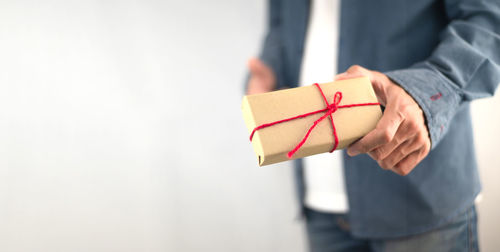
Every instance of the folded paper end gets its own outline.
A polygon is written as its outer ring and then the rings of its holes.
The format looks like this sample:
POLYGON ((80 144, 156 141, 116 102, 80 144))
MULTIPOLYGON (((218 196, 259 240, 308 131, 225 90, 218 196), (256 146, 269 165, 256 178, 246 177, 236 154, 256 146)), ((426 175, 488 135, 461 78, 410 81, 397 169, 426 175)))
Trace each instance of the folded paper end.
POLYGON ((375 127, 382 114, 379 106, 374 105, 378 102, 369 78, 359 78, 319 84, 327 102, 337 99, 339 108, 332 113, 336 133, 338 138, 332 133, 332 125, 325 120, 321 121, 304 143, 297 148, 301 138, 322 114, 325 107, 325 102, 317 87, 307 86, 243 97, 242 105, 243 116, 249 135, 258 126, 275 122, 288 118, 295 118, 295 119, 263 128, 256 131, 251 142, 260 167, 284 161, 296 159, 325 152, 331 152, 332 148, 343 149, 356 140, 363 136, 375 127), (336 98, 340 92, 343 94, 342 99, 336 98), (306 114, 311 116, 297 117, 306 114))

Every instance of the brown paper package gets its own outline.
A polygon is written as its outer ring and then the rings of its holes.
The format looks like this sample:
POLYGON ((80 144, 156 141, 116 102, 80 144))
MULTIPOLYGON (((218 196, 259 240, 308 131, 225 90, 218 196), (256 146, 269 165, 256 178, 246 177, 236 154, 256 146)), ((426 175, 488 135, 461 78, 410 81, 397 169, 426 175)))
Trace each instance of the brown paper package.
MULTIPOLYGON (((262 166, 313 155, 328 152, 333 148, 335 142, 332 130, 332 126, 329 118, 324 119, 316 126, 303 146, 289 159, 287 155, 302 139, 315 120, 325 114, 319 113, 308 117, 297 119, 282 123, 258 130, 253 136, 252 145, 260 166, 262 166)), ((242 104, 242 109, 244 120, 250 134, 254 128, 262 124, 276 121, 322 109, 326 106, 318 88, 311 85, 300 87, 260 94, 244 96, 242 104)), ((348 146, 353 142, 365 135, 374 128, 382 115, 379 105, 345 108, 340 108, 332 114, 339 141, 337 149, 342 149, 348 146)), ((351 79, 319 84, 330 104, 332 102, 335 92, 340 91, 343 97, 339 105, 378 102, 368 77, 351 79)))

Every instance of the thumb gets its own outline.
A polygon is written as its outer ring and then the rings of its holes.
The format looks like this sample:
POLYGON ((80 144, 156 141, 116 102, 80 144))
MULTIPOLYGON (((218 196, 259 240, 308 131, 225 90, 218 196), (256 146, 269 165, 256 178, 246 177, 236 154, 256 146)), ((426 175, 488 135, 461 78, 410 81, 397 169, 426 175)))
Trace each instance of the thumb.
POLYGON ((362 67, 357 65, 353 65, 346 70, 346 72, 341 73, 335 76, 334 79, 335 81, 361 77, 367 77, 372 81, 373 81, 373 77, 371 71, 362 67))
POLYGON ((255 76, 262 77, 267 77, 271 76, 271 69, 264 63, 259 59, 255 58, 252 58, 248 60, 248 67, 251 74, 255 76))
POLYGON ((386 104, 386 99, 385 84, 387 83, 387 79, 385 75, 381 73, 369 70, 358 65, 354 65, 348 68, 346 72, 336 75, 334 78, 335 81, 361 77, 368 77, 371 83, 375 93, 381 104, 385 106, 386 104))

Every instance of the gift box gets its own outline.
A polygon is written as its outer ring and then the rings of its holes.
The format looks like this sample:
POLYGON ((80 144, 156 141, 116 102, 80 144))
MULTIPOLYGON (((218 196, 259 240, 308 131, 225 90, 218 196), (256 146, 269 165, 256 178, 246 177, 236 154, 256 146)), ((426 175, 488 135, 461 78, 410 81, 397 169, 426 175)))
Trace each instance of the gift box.
POLYGON ((381 109, 371 84, 367 77, 357 78, 282 90, 267 93, 244 96, 242 103, 242 109, 244 120, 249 132, 252 145, 260 166, 267 165, 345 148, 355 141, 374 129, 382 114, 381 109))

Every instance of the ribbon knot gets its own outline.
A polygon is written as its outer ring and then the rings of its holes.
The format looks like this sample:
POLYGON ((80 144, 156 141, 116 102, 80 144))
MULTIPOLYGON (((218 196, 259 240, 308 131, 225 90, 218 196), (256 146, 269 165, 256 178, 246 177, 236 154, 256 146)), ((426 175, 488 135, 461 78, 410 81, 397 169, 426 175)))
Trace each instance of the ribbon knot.
POLYGON ((336 92, 333 99, 333 102, 330 104, 328 104, 325 98, 325 102, 327 105, 328 113, 330 114, 336 112, 340 103, 342 99, 342 93, 340 92, 336 92))
POLYGON ((338 90, 334 95, 331 105, 328 101, 321 88, 316 82, 313 86, 316 86, 320 92, 324 101, 326 106, 325 113, 320 118, 316 120, 313 124, 308 130, 306 134, 296 147, 287 154, 288 158, 291 158, 301 147, 305 143, 313 129, 323 120, 327 117, 329 117, 331 122, 333 137, 334 135, 334 145, 330 152, 330 153, 334 151, 338 146, 338 138, 332 114, 336 112, 342 99, 342 93, 338 90))
POLYGON ((333 113, 338 109, 337 104, 331 104, 327 107, 329 112, 329 113, 333 113))
POLYGON ((308 113, 292 117, 269 123, 263 124, 255 127, 250 135, 250 141, 252 141, 254 133, 258 130, 266 127, 296 119, 307 117, 315 114, 325 112, 320 118, 316 120, 313 124, 308 130, 306 134, 300 142, 296 145, 294 149, 287 153, 288 158, 291 158, 301 147, 305 143, 313 129, 323 120, 327 117, 329 117, 331 122, 333 137, 334 135, 334 145, 330 152, 332 152, 337 148, 339 143, 337 134, 332 114, 336 112, 340 108, 345 108, 361 106, 365 106, 380 105, 380 103, 362 103, 356 104, 340 105, 342 98, 342 93, 338 90, 334 95, 333 100, 331 104, 329 103, 320 86, 316 83, 313 85, 316 86, 320 92, 325 103, 326 107, 322 109, 308 113))

